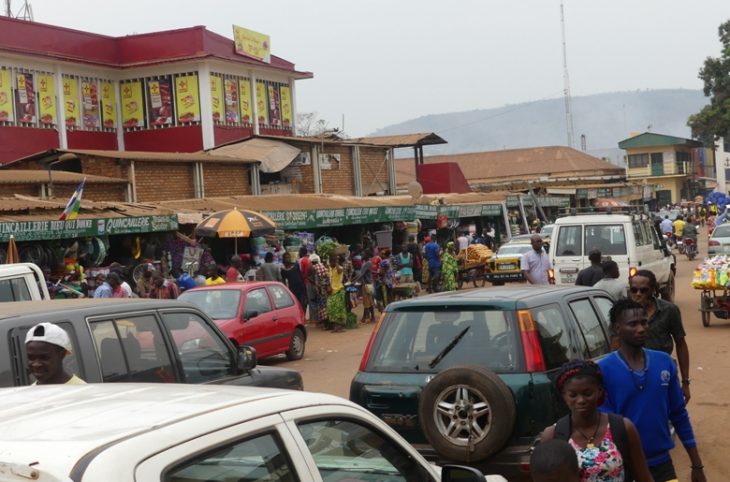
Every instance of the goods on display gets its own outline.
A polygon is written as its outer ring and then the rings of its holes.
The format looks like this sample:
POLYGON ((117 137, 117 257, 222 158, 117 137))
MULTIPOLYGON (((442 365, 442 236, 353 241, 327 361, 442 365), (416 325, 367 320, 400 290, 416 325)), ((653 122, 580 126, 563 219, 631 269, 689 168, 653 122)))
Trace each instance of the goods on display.
POLYGON ((459 257, 464 259, 465 264, 468 266, 485 264, 494 254, 492 250, 485 246, 480 244, 471 244, 459 254, 459 257))
POLYGON ((724 289, 730 287, 730 256, 724 255, 719 255, 707 259, 694 270, 691 286, 696 289, 724 289))

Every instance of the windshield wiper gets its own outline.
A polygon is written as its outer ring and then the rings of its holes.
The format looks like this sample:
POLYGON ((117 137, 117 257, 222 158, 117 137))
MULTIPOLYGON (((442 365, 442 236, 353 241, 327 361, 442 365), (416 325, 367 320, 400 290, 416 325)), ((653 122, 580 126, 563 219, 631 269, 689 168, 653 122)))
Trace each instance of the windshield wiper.
POLYGON ((429 362, 428 366, 432 369, 453 349, 468 331, 471 326, 467 326, 440 352, 429 362))

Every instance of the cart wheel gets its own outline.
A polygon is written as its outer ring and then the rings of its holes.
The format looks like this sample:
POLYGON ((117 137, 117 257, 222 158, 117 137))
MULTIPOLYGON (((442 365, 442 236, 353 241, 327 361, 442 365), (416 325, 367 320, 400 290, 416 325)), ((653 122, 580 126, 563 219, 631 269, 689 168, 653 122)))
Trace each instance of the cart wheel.
POLYGON ((712 301, 708 294, 703 293, 701 300, 701 318, 703 326, 706 327, 710 326, 711 313, 710 309, 712 305, 712 301))

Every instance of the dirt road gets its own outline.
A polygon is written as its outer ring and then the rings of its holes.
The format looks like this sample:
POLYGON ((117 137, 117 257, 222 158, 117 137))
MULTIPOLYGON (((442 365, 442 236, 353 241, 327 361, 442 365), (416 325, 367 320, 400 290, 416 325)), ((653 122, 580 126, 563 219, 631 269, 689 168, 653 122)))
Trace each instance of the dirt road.
MULTIPOLYGON (((690 349, 692 399, 689 404, 689 410, 704 463, 707 480, 718 481, 730 479, 730 437, 724 437, 730 426, 730 378, 727 373, 730 366, 730 321, 720 320, 713 316, 711 326, 705 329, 702 325, 698 311, 700 291, 691 288, 690 283, 694 267, 698 264, 697 260, 691 262, 684 256, 677 255, 678 269, 676 302, 681 309, 690 349)), ((349 383, 357 369, 374 325, 370 324, 342 333, 332 333, 312 327, 304 359, 296 362, 273 361, 268 364, 298 369, 302 374, 306 390, 330 393, 347 398, 349 394, 349 383)), ((681 444, 673 453, 680 480, 690 480, 689 461, 681 444)), ((706 253, 707 240, 703 234, 699 241, 701 257, 706 253)))

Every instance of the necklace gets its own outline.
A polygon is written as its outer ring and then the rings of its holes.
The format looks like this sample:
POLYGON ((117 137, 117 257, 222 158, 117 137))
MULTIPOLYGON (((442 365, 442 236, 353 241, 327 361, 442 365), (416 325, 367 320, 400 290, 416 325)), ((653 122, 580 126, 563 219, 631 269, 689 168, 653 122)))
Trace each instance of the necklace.
POLYGON ((586 448, 589 449, 595 448, 594 440, 596 436, 600 426, 602 417, 601 412, 598 412, 598 418, 595 429, 592 436, 588 437, 582 431, 576 427, 574 427, 577 432, 587 441, 586 448))

